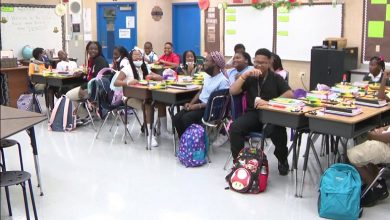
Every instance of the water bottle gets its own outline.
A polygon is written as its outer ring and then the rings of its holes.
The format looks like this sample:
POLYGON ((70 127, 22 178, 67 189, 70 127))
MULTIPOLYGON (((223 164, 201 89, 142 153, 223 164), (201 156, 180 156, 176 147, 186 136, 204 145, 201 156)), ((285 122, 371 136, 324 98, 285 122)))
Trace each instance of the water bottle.
POLYGON ((262 165, 261 167, 260 174, 265 175, 267 175, 267 170, 265 165, 262 165))

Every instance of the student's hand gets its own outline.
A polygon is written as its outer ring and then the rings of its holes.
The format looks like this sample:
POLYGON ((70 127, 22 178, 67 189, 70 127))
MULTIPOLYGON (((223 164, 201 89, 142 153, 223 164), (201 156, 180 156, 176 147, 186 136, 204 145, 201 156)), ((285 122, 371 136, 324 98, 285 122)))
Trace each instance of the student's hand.
POLYGON ((248 76, 249 77, 251 76, 254 77, 258 77, 262 75, 263 73, 262 74, 261 70, 257 69, 252 69, 252 70, 245 72, 247 73, 242 74, 243 79, 246 80, 248 76))
POLYGON ((256 109, 260 108, 260 107, 268 104, 268 102, 264 100, 259 98, 258 100, 256 97, 255 101, 255 105, 254 103, 255 108, 258 108, 256 109))
POLYGON ((189 110, 189 106, 192 104, 189 103, 185 103, 184 108, 185 110, 189 110))
POLYGON ((137 84, 140 82, 138 80, 134 79, 135 80, 128 81, 127 84, 128 86, 137 84))

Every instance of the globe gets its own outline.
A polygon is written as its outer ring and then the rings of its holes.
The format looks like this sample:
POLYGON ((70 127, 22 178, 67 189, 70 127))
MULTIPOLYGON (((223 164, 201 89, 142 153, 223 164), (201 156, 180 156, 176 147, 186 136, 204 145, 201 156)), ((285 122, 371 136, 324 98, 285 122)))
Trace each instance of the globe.
POLYGON ((22 55, 24 59, 30 59, 34 56, 32 56, 33 48, 28 45, 27 45, 23 47, 22 50, 22 55))

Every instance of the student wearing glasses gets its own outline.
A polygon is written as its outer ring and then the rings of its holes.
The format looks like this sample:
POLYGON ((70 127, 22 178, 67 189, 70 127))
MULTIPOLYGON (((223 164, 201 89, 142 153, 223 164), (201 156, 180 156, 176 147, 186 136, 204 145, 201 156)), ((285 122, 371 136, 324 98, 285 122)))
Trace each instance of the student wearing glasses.
MULTIPOLYGON (((238 95, 245 91, 247 92, 248 109, 246 113, 235 120, 232 124, 229 132, 230 136, 231 148, 233 159, 236 159, 240 151, 245 146, 245 137, 251 132, 262 132, 263 123, 260 121, 258 108, 263 105, 267 105, 269 100, 278 97, 293 98, 293 92, 283 78, 270 70, 271 52, 267 49, 260 49, 255 52, 254 69, 248 71, 244 73, 230 86, 230 95, 238 95)), ((271 139, 275 147, 274 153, 279 162, 278 167, 280 175, 287 175, 289 168, 287 158, 288 154, 287 145, 287 135, 285 127, 275 126, 270 126, 266 133, 271 139)))

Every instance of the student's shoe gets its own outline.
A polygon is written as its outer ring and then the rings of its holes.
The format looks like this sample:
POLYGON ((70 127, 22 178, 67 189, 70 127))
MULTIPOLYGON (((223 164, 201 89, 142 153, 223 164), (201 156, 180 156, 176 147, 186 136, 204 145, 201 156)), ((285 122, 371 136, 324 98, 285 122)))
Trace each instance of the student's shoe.
MULTIPOLYGON (((158 143, 156 139, 156 137, 152 136, 150 144, 151 147, 158 147, 158 143)), ((148 138, 148 143, 149 141, 149 137, 151 136, 146 137, 148 138)))
POLYGON ((286 176, 288 174, 289 170, 289 165, 287 160, 283 161, 285 162, 280 162, 279 160, 278 165, 279 175, 286 176))

